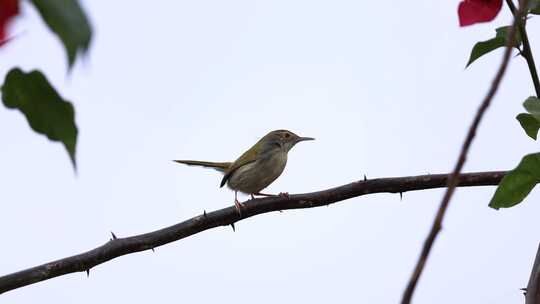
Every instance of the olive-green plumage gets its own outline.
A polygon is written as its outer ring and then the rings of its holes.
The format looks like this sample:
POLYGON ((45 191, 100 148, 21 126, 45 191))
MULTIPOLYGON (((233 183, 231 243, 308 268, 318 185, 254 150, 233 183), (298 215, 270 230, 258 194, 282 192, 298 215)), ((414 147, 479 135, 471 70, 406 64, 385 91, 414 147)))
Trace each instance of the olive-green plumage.
POLYGON ((249 194, 257 194, 263 189, 270 185, 276 178, 280 176, 284 169, 287 161, 287 155, 291 148, 299 142, 314 139, 309 137, 301 137, 287 130, 277 130, 269 133, 262 138, 253 146, 232 163, 226 162, 211 162, 187 160, 175 160, 175 162, 190 165, 212 168, 224 173, 220 186, 227 184, 229 188, 249 194))

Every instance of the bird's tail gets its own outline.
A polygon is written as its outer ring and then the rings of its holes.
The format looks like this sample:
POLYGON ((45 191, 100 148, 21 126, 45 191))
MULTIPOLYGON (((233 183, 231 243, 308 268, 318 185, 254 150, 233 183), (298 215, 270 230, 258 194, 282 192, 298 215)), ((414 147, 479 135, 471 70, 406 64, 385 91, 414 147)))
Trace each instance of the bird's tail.
POLYGON ((231 166, 231 162, 208 162, 204 161, 184 160, 174 160, 174 163, 175 162, 192 166, 199 166, 207 168, 211 168, 221 172, 226 172, 229 167, 231 166))

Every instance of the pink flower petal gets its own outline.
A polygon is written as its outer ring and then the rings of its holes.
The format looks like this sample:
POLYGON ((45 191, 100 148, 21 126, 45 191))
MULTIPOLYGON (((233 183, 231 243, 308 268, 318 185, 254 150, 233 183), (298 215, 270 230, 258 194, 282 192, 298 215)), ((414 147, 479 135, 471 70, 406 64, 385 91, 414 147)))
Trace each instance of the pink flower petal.
POLYGON ((19 12, 19 0, 0 0, 0 47, 10 40, 6 38, 6 28, 11 18, 15 17, 19 12))
POLYGON ((459 20, 460 26, 466 26, 481 22, 487 22, 493 20, 498 14, 501 9, 502 5, 502 0, 464 0, 459 4, 458 9, 459 20))

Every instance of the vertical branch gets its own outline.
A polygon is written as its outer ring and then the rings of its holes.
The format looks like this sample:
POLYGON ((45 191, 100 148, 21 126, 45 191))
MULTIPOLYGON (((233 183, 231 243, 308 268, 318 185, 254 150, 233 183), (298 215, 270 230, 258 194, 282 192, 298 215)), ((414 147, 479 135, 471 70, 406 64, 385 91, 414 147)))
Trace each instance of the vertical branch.
MULTIPOLYGON (((521 54, 525 59, 527 63, 531 76, 535 88, 536 96, 540 99, 540 83, 537 72, 534 59, 526 30, 526 19, 522 18, 518 24, 518 29, 522 39, 523 45, 523 50, 521 54)), ((516 8, 512 0, 506 0, 507 5, 516 19, 516 8)))
POLYGON ((430 231, 424 243, 421 253, 414 270, 402 297, 402 304, 409 304, 417 284, 419 278, 423 270, 436 238, 442 227, 442 222, 450 201, 457 185, 461 171, 464 165, 469 150, 479 125, 483 116, 490 104, 497 90, 507 68, 511 54, 513 45, 521 18, 526 10, 528 0, 521 0, 519 9, 515 15, 512 27, 507 41, 503 59, 501 64, 489 90, 482 102, 469 129, 461 149, 461 151, 450 178, 448 182, 446 191, 441 202, 430 231))
POLYGON ((532 269, 531 273, 527 287, 526 294, 525 299, 526 297, 526 304, 540 304, 540 244, 539 246, 534 263, 532 269))

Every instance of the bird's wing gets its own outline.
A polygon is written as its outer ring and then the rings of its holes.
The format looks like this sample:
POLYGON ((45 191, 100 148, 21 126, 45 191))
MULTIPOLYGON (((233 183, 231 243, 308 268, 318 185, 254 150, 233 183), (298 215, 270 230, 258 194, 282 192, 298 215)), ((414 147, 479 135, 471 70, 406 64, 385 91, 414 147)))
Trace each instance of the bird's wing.
POLYGON ((231 176, 237 170, 241 167, 253 162, 254 162, 258 159, 257 157, 259 153, 261 145, 257 143, 251 148, 245 152, 235 161, 232 164, 226 172, 221 182, 220 187, 223 187, 231 176))

